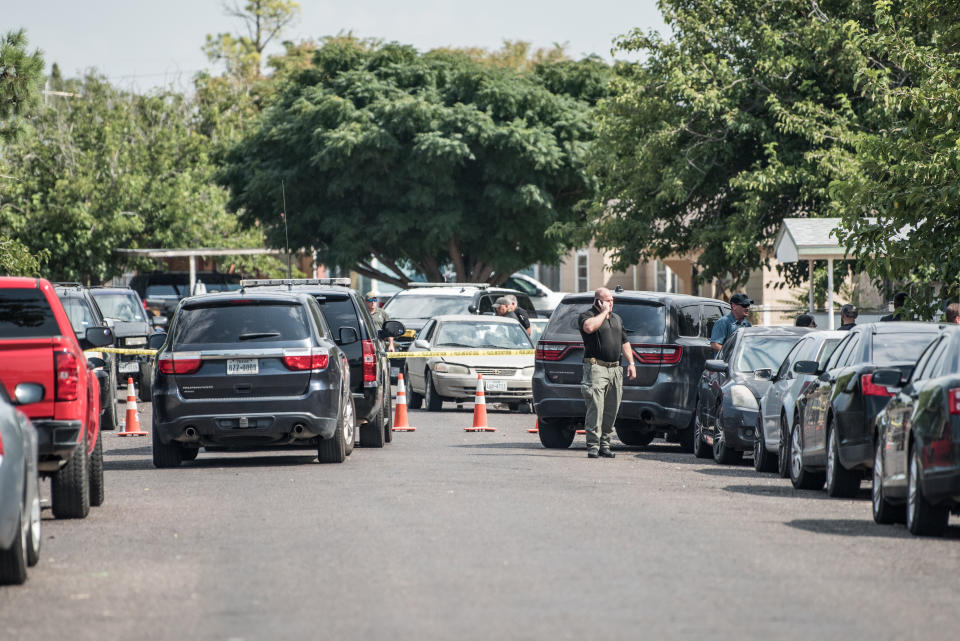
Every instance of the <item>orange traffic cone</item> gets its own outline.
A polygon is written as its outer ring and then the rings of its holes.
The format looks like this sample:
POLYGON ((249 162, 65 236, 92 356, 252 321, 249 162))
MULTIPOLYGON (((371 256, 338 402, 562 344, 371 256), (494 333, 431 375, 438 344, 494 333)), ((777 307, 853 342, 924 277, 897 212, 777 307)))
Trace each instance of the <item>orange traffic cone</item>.
POLYGON ((586 433, 585 429, 578 429, 580 430, 576 430, 576 434, 580 435, 584 435, 586 433))
POLYGON ((138 413, 135 390, 132 377, 128 377, 126 412, 124 430, 118 432, 117 436, 144 436, 148 433, 141 430, 138 413))
POLYGON ((539 431, 539 420, 537 417, 534 428, 528 428, 527 431, 529 433, 538 433, 539 431))
POLYGON ((394 414, 394 423, 391 431, 400 432, 409 432, 416 431, 416 427, 411 427, 408 422, 407 407, 404 378, 402 373, 399 372, 396 395, 396 404, 394 414))
POLYGON ((472 427, 464 428, 464 431, 473 432, 495 432, 496 428, 487 426, 487 418, 483 379, 482 374, 478 374, 472 427))

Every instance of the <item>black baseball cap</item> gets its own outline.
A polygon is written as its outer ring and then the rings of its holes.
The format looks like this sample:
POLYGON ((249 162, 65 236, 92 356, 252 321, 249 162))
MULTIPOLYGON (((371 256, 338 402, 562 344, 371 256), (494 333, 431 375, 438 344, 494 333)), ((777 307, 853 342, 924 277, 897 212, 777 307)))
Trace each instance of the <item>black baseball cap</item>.
POLYGON ((850 318, 857 318, 859 314, 858 308, 854 305, 849 303, 842 306, 841 311, 841 315, 850 318))
POLYGON ((741 293, 736 293, 731 297, 729 302, 732 304, 736 304, 745 307, 749 307, 752 303, 751 299, 745 294, 741 293))

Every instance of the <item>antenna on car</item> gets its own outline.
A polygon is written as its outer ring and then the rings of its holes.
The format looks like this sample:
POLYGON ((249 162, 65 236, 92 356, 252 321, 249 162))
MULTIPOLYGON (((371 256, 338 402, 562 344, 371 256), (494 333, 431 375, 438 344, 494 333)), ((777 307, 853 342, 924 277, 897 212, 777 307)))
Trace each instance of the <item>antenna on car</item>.
POLYGON ((283 210, 280 214, 284 224, 285 238, 285 242, 288 264, 288 279, 292 279, 292 259, 289 248, 289 241, 287 223, 285 196, 285 183, 281 179, 282 199, 283 210))

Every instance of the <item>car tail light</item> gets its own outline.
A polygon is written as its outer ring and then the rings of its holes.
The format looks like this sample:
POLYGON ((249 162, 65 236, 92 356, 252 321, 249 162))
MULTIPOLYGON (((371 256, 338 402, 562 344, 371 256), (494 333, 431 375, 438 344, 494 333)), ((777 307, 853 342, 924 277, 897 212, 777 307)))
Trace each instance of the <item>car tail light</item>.
POLYGON ((679 362, 682 355, 682 346, 670 345, 642 344, 632 344, 631 346, 640 364, 664 364, 671 365, 679 362))
POLYGON ((861 388, 863 396, 873 396, 890 397, 894 395, 884 386, 873 383, 872 378, 872 374, 863 374, 861 377, 861 388))
POLYGON ((540 340, 537 344, 535 354, 535 360, 552 361, 559 361, 566 357, 571 351, 584 348, 581 342, 544 341, 540 340))
POLYGON ((948 406, 950 414, 960 414, 960 388, 953 388, 948 391, 948 406))
POLYGON ((283 363, 288 369, 296 371, 317 371, 326 369, 329 363, 329 353, 317 351, 285 351, 283 357, 283 363))
POLYGON ((56 379, 55 384, 55 400, 60 401, 74 401, 79 397, 80 375, 80 364, 76 356, 68 351, 54 351, 56 379))
POLYGON ((376 356, 374 342, 368 339, 361 341, 362 345, 362 374, 364 383, 376 382, 376 356))
POLYGON ((166 374, 175 374, 182 375, 195 373, 200 367, 202 363, 202 359, 199 353, 191 352, 177 353, 164 353, 158 360, 158 368, 161 373, 166 374))

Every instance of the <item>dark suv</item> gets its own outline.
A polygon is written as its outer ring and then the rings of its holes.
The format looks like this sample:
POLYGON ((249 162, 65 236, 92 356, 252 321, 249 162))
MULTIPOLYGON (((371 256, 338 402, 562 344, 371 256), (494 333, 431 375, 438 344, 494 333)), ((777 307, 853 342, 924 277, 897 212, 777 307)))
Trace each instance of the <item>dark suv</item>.
MULTIPOLYGON (((631 380, 624 376, 623 398, 616 425, 617 436, 625 445, 644 446, 660 434, 680 443, 687 449, 692 448, 692 427, 698 383, 706 360, 714 356, 708 340, 715 321, 729 311, 729 305, 718 300, 677 294, 630 291, 619 291, 614 294, 614 312, 621 317, 634 353, 638 378, 631 380)), ((566 295, 554 312, 537 345, 533 390, 534 407, 539 421, 539 433, 542 444, 549 448, 566 448, 573 442, 576 429, 584 425, 585 405, 581 391, 583 345, 578 326, 578 316, 593 304, 593 293, 566 295)))
MULTIPOLYGON (((129 349, 145 349, 149 337, 157 331, 151 324, 144 306, 136 291, 129 288, 115 287, 91 287, 90 292, 106 322, 112 325, 117 342, 117 346, 129 349)), ((151 358, 147 355, 119 354, 117 358, 117 385, 125 390, 128 377, 134 379, 140 401, 150 401, 152 368, 151 358)))
POLYGON ((347 357, 336 344, 315 300, 310 295, 264 291, 211 294, 184 299, 175 311, 169 334, 150 337, 151 347, 158 348, 153 390, 153 462, 156 467, 174 467, 197 456, 199 446, 246 448, 282 445, 298 447, 316 445, 320 463, 342 462, 353 450, 356 424, 347 357))
POLYGON ((359 441, 362 447, 381 447, 392 440, 392 413, 390 379, 390 368, 383 339, 389 336, 398 336, 404 332, 402 323, 390 321, 382 333, 378 331, 359 294, 349 287, 351 281, 346 278, 327 279, 254 279, 241 281, 244 291, 287 291, 309 294, 317 301, 335 340, 349 360, 352 392, 359 426, 359 441))
MULTIPOLYGON (((195 293, 190 291, 190 272, 176 272, 154 271, 135 275, 128 286, 135 291, 145 303, 148 311, 152 316, 167 318, 171 316, 180 300, 195 293)), ((204 293, 210 293, 236 290, 240 288, 241 275, 216 272, 202 271, 194 273, 195 283, 203 283, 204 293)))

